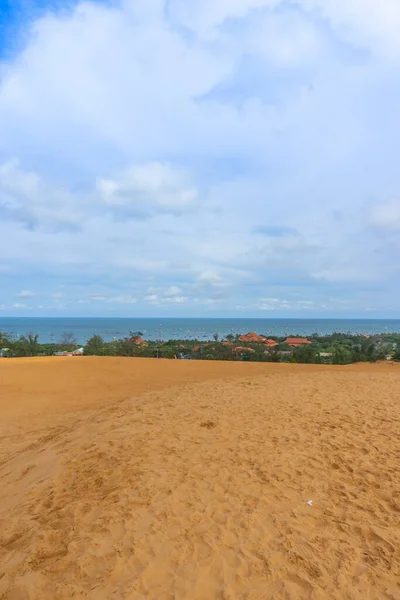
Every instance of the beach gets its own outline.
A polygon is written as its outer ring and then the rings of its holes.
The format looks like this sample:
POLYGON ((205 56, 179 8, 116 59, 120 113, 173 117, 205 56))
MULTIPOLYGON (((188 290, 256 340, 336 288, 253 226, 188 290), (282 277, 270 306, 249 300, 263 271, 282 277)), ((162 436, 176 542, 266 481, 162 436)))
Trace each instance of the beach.
POLYGON ((399 478, 400 436, 400 365, 387 363, 341 366, 85 357, 0 359, 0 600, 110 599, 155 600, 265 600, 398 599, 400 595, 400 483, 399 478))

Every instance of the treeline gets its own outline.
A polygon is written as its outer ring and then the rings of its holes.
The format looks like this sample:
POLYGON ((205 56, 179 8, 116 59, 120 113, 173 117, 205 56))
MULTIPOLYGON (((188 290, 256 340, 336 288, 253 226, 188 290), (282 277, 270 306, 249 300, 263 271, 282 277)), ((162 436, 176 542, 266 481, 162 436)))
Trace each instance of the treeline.
MULTIPOLYGON (((222 339, 215 333, 212 342, 202 342, 195 340, 143 341, 141 332, 131 332, 125 338, 106 341, 99 335, 92 336, 83 347, 83 355, 181 359, 206 360, 242 360, 262 362, 279 362, 321 364, 349 364, 359 362, 374 362, 387 359, 400 361, 400 334, 383 334, 369 337, 347 333, 336 333, 324 336, 313 334, 307 339, 312 343, 295 348, 285 344, 285 338, 271 337, 278 344, 270 349, 263 343, 248 343, 241 341, 240 335, 229 335, 222 339)), ((81 347, 72 333, 64 333, 58 343, 40 343, 38 335, 33 333, 15 338, 0 332, 0 356, 7 357, 40 356, 50 356, 60 352, 71 353, 81 347)))
POLYGON ((75 337, 72 333, 63 333, 58 343, 40 343, 38 334, 34 333, 30 333, 16 337, 7 334, 0 331, 0 353, 5 357, 21 357, 44 356, 52 356, 56 352, 68 352, 80 347, 75 337))

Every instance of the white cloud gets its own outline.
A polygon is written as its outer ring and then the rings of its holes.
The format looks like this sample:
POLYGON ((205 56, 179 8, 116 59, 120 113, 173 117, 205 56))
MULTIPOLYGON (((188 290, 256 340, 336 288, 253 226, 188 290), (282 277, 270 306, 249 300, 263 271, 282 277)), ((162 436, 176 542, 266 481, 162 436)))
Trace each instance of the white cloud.
MULTIPOLYGON (((400 43, 398 33, 400 26, 400 6, 397 0, 382 0, 378 3, 373 0, 294 0, 293 4, 309 12, 309 16, 318 16, 324 18, 340 36, 353 43, 365 45, 380 52, 390 53, 400 51, 400 43)), ((202 2, 187 2, 183 0, 172 0, 171 4, 173 15, 183 24, 201 34, 207 34, 228 20, 244 18, 257 9, 278 10, 285 7, 285 0, 221 0, 217 3, 210 0, 202 0, 202 2)))
POLYGON ((371 210, 371 223, 372 225, 387 231, 400 231, 400 201, 393 201, 377 205, 371 210))
POLYGON ((285 311, 291 308, 290 304, 287 300, 275 298, 264 298, 266 299, 261 299, 260 303, 256 305, 257 309, 263 311, 270 311, 283 310, 285 311))
POLYGON ((174 17, 181 23, 199 33, 210 34, 210 30, 220 25, 229 19, 239 19, 247 16, 250 11, 259 8, 268 7, 272 8, 279 5, 282 0, 220 0, 216 2, 212 0, 203 0, 200 2, 185 2, 185 0, 173 0, 170 4, 170 9, 174 17))
POLYGON ((166 288, 155 288, 151 287, 148 289, 148 293, 144 298, 145 301, 150 304, 159 306, 161 305, 182 304, 188 302, 189 297, 182 294, 181 288, 174 286, 170 286, 166 288))
POLYGON ((6 217, 13 220, 20 221, 33 228, 40 226, 45 228, 72 227, 77 227, 83 219, 83 213, 79 206, 79 198, 68 193, 60 187, 53 186, 47 182, 43 181, 39 175, 33 171, 24 170, 17 159, 11 159, 0 165, 0 205, 6 217))
POLYGON ((105 205, 111 208, 122 208, 126 214, 132 214, 136 216, 145 216, 150 215, 156 210, 167 212, 178 213, 191 207, 197 198, 197 190, 190 186, 184 174, 176 171, 171 166, 158 163, 151 163, 143 165, 135 166, 121 174, 119 179, 98 179, 97 190, 105 205))
POLYGON ((128 305, 137 303, 137 298, 130 295, 111 296, 93 295, 89 297, 91 298, 87 298, 79 300, 80 303, 99 303, 118 304, 116 305, 124 304, 128 305))
POLYGON ((115 296, 117 297, 113 297, 109 298, 108 302, 120 304, 136 304, 137 302, 137 298, 130 296, 115 296))
POLYGON ((327 19, 335 30, 351 42, 367 46, 379 53, 384 53, 385 55, 400 54, 400 42, 398 34, 400 26, 400 4, 395 0, 382 0, 378 3, 373 0, 297 0, 298 4, 307 8, 316 10, 327 19))
POLYGON ((16 294, 18 298, 30 298, 35 296, 36 295, 33 291, 27 290, 23 290, 16 294))
POLYGON ((180 295, 182 290, 179 287, 175 286, 169 286, 164 292, 165 296, 170 297, 176 297, 180 295))
POLYGON ((18 309, 23 309, 27 308, 27 305, 22 303, 14 303, 13 306, 13 308, 18 309))
POLYGON ((184 0, 125 2, 81 3, 61 13, 49 9, 44 17, 24 28, 18 49, 0 64, 0 218, 2 303, 11 310, 19 289, 26 287, 63 303, 47 309, 94 312, 130 311, 130 303, 142 314, 156 314, 159 307, 168 312, 220 310, 222 315, 240 305, 251 311, 316 311, 339 305, 325 299, 350 293, 350 306, 377 306, 384 312, 388 297, 399 298, 397 255, 400 223, 399 202, 400 178, 396 162, 399 151, 400 127, 396 118, 400 92, 399 4, 391 0, 298 0, 290 4, 281 0, 184 0))

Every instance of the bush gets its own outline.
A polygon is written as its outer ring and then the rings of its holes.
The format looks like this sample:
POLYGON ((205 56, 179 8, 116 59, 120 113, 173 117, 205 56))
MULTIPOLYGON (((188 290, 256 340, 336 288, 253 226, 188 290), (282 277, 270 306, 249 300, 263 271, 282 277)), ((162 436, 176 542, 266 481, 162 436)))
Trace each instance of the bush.
POLYGON ((392 358, 397 361, 400 361, 400 346, 399 349, 398 347, 394 353, 393 352, 392 358))
POLYGON ((84 347, 84 355, 103 355, 105 350, 104 341, 102 337, 98 335, 94 335, 89 339, 84 347))
POLYGON ((30 333, 26 336, 22 336, 15 342, 11 343, 10 348, 13 355, 19 357, 23 356, 30 357, 37 356, 41 351, 41 347, 38 341, 38 334, 30 333))
POLYGON ((295 350, 293 355, 297 363, 311 364, 316 362, 317 356, 316 351, 312 348, 308 346, 302 346, 295 350))

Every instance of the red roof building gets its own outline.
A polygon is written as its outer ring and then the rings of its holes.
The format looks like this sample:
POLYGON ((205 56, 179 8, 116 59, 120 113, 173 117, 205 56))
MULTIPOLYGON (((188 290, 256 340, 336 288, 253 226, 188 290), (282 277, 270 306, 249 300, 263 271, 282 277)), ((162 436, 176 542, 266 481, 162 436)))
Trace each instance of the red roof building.
POLYGON ((264 339, 263 341, 264 345, 268 347, 268 348, 272 348, 278 346, 279 344, 275 340, 269 339, 264 339))
POLYGON ((250 343, 259 343, 264 341, 265 340, 265 336, 260 336, 258 335, 254 332, 249 332, 251 333, 241 335, 239 338, 240 341, 250 343))
POLYGON ((305 345, 310 345, 311 343, 307 338, 295 337, 290 337, 285 340, 286 344, 293 347, 299 347, 305 345))
POLYGON ((135 345, 147 346, 149 344, 139 336, 132 338, 131 339, 135 345))

